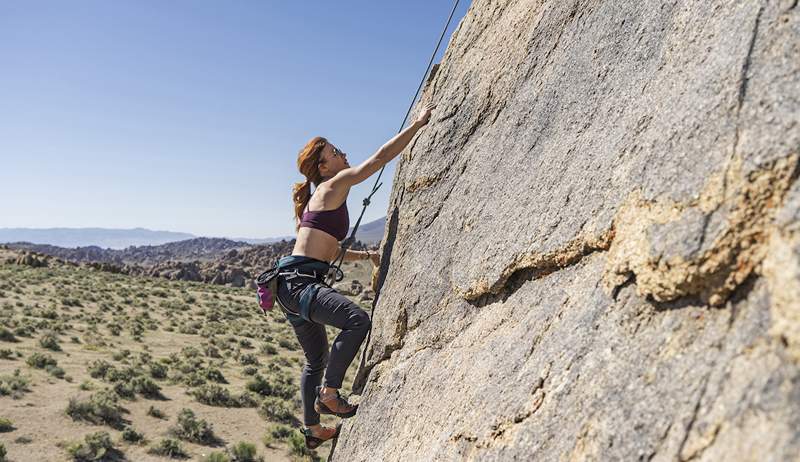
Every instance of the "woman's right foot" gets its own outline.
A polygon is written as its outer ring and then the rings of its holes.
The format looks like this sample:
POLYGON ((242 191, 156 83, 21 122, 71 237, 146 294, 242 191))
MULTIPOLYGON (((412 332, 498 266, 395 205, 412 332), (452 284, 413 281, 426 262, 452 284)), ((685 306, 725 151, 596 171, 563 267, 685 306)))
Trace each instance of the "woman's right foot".
POLYGON ((352 405, 339 395, 338 390, 330 394, 322 394, 322 387, 317 387, 317 397, 314 406, 316 411, 320 414, 331 414, 343 418, 351 417, 355 415, 358 407, 357 405, 352 405))
POLYGON ((339 425, 335 428, 325 427, 320 425, 313 428, 307 428, 303 429, 306 447, 310 449, 314 449, 318 447, 323 443, 328 440, 338 437, 340 429, 339 425))

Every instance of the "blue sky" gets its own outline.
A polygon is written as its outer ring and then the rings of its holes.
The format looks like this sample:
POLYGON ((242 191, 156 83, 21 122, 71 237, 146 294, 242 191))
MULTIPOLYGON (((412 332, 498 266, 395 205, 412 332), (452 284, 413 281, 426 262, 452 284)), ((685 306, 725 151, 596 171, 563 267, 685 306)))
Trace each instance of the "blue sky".
MULTIPOLYGON (((0 1, 0 227, 137 227, 188 232, 205 236, 262 237, 294 234, 290 193, 292 183, 302 179, 296 168, 296 153, 312 135, 324 135, 348 153, 351 165, 362 161, 396 133, 452 5, 450 0, 368 1, 127 1, 83 0, 71 1, 0 1)), ((384 184, 365 215, 366 222, 385 215, 396 159, 384 173, 384 184)), ((353 222, 375 177, 352 189, 348 201, 353 222)), ((462 0, 440 53, 471 2, 462 0)))

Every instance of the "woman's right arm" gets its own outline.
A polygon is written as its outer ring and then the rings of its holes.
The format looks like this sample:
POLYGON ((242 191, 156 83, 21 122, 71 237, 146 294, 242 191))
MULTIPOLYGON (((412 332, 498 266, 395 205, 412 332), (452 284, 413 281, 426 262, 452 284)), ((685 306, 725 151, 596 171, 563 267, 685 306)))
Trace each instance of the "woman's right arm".
POLYGON ((355 167, 345 169, 339 172, 331 181, 331 187, 342 186, 349 187, 364 181, 386 164, 396 157, 410 142, 418 131, 427 124, 430 118, 431 112, 435 105, 428 104, 424 108, 418 119, 408 127, 392 138, 370 157, 359 165, 355 167))

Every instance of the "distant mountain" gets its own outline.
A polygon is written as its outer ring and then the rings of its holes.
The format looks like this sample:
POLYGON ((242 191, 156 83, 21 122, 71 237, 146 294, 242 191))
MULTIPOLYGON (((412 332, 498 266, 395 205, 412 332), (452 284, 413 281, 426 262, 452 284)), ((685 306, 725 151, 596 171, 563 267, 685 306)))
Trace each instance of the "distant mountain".
POLYGON ((142 228, 126 229, 84 228, 50 228, 44 229, 22 228, 0 228, 0 243, 25 242, 40 244, 45 244, 68 248, 95 246, 103 248, 122 249, 131 246, 157 245, 194 238, 194 234, 165 231, 155 231, 142 228))
MULTIPOLYGON (((380 243, 383 237, 386 224, 386 216, 379 219, 368 223, 360 223, 356 236, 356 240, 368 245, 376 245, 380 243)), ((348 237, 352 230, 352 226, 348 232, 348 237)))
POLYGON ((73 248, 66 248, 45 244, 36 244, 21 242, 8 244, 9 248, 17 250, 27 250, 52 256, 74 262, 87 262, 110 263, 122 265, 142 265, 149 266, 171 261, 209 261, 217 259, 233 250, 240 250, 251 246, 249 243, 218 238, 205 238, 201 237, 153 246, 133 246, 123 249, 104 249, 97 246, 88 246, 73 248))

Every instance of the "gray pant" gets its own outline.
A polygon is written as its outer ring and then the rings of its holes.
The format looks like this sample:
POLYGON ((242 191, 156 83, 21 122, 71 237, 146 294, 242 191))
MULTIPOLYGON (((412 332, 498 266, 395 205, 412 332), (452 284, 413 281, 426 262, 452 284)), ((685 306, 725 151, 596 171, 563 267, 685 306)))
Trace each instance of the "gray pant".
MULTIPOLYGON (((295 314, 286 314, 294 329, 298 340, 303 349, 306 361, 301 374, 301 394, 304 410, 304 422, 306 426, 318 424, 321 416, 314 410, 317 386, 321 385, 323 372, 325 370, 324 385, 330 387, 341 388, 345 372, 355 357, 370 328, 370 319, 366 312, 357 305, 331 288, 324 285, 320 286, 309 302, 308 317, 311 321, 300 318, 300 298, 310 285, 320 281, 312 277, 300 276, 287 277, 281 276, 278 280, 278 296, 285 307, 295 314), (325 325, 334 326, 342 330, 334 340, 329 353, 325 325)), ((298 270, 303 271, 302 265, 298 270)))

